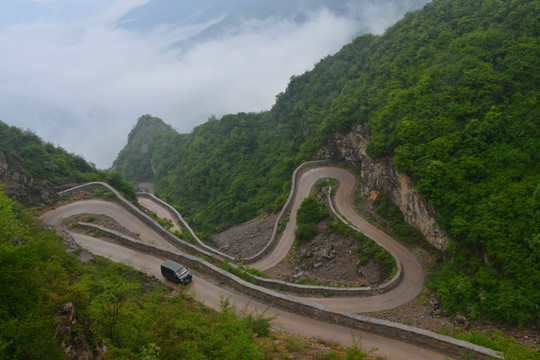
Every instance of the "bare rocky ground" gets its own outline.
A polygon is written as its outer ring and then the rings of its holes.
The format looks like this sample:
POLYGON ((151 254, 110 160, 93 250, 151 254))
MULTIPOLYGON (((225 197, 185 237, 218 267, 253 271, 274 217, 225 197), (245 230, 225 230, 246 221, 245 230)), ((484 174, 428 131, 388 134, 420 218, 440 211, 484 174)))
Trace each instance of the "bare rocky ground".
MULTIPOLYGON (((382 283, 380 267, 372 260, 363 265, 359 263, 358 251, 359 245, 355 240, 337 234, 325 235, 327 222, 323 222, 320 226, 320 234, 312 242, 295 247, 281 263, 265 272, 274 278, 296 283, 301 282, 313 284, 320 284, 336 286, 376 286, 382 283)), ((272 216, 261 219, 257 219, 238 225, 214 236, 214 246, 221 251, 237 258, 244 258, 254 255, 265 247, 270 239, 277 217, 272 216)))
POLYGON ((263 249, 265 245, 269 242, 277 219, 277 214, 259 219, 255 219, 239 225, 234 226, 214 236, 213 246, 223 252, 236 258, 246 258, 254 255, 263 249))
POLYGON ((382 283, 381 271, 378 264, 371 260, 365 264, 361 264, 359 260, 359 245, 356 240, 337 234, 326 234, 327 222, 322 222, 319 226, 320 234, 312 241, 292 248, 287 257, 275 267, 266 271, 272 277, 290 282, 336 286, 362 287, 367 286, 376 287, 382 283))

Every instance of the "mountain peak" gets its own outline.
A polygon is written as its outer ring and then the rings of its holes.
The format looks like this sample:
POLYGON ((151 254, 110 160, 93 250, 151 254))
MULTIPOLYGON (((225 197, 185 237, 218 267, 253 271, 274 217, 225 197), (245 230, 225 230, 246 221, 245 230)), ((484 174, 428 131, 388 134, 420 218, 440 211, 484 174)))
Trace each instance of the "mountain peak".
POLYGON ((159 118, 151 116, 147 114, 140 117, 128 136, 128 142, 129 144, 133 143, 136 139, 143 139, 157 132, 164 131, 173 131, 172 127, 159 118))

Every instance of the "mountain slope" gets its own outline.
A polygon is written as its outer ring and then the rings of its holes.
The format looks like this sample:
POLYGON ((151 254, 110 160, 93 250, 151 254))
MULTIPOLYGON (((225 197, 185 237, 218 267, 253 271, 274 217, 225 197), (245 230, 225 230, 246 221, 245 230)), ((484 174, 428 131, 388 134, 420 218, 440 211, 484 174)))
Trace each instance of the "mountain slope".
MULTIPOLYGON (((131 30, 147 32, 162 28, 189 28, 196 29, 189 37, 178 42, 176 46, 184 46, 190 43, 206 41, 237 34, 244 31, 250 31, 268 26, 268 22, 288 22, 303 23, 312 15, 325 9, 334 15, 355 20, 360 24, 368 24, 378 17, 390 17, 395 19, 405 12, 416 9, 425 4, 428 0, 410 0, 400 1, 386 0, 382 1, 362 0, 300 0, 296 1, 280 0, 205 0, 194 2, 170 0, 153 0, 130 11, 117 21, 117 26, 131 30)), ((369 30, 368 26, 364 26, 358 32, 365 32, 369 30)))
POLYGON ((181 213, 190 219, 190 224, 204 236, 212 232, 224 230, 233 224, 248 220, 258 213, 263 214, 280 208, 286 200, 290 186, 290 176, 294 168, 294 152, 290 140, 294 135, 289 125, 276 123, 269 112, 257 114, 246 114, 226 115, 220 121, 213 117, 206 123, 196 127, 191 134, 183 135, 173 132, 139 132, 140 129, 156 129, 150 124, 162 121, 145 115, 141 117, 130 135, 130 139, 142 139, 147 146, 147 153, 142 155, 140 143, 135 141, 128 144, 114 163, 114 167, 120 171, 130 169, 124 173, 128 180, 137 181, 150 181, 152 177, 147 177, 151 158, 154 172, 155 192, 179 209, 181 213), (137 158, 145 158, 141 164, 137 158))
POLYGON ((63 184, 93 180, 99 177, 98 172, 93 165, 86 162, 82 157, 69 153, 63 149, 44 142, 35 134, 6 124, 0 121, 0 183, 4 184, 4 191, 26 203, 34 203, 42 200, 52 195, 51 187, 63 184))
POLYGON ((132 186, 123 179, 119 172, 107 172, 96 169, 94 164, 89 163, 81 156, 69 153, 64 149, 45 142, 35 134, 28 130, 24 131, 16 127, 8 125, 0 121, 0 183, 4 192, 16 198, 21 202, 28 204, 40 203, 56 195, 56 187, 61 185, 94 181, 106 181, 131 201, 135 201, 135 193, 132 186))
POLYGON ((422 10, 411 13, 380 36, 362 35, 335 55, 324 59, 311 71, 293 78, 269 113, 226 115, 221 121, 213 119, 179 140, 170 151, 152 157, 157 164, 156 191, 178 207, 199 230, 214 231, 278 207, 286 193, 291 170, 302 161, 313 158, 333 133, 350 131, 351 125, 360 124, 372 136, 366 150, 371 157, 392 157, 398 169, 410 175, 422 195, 437 208, 438 221, 454 238, 445 265, 432 276, 430 285, 451 312, 460 311, 473 318, 483 316, 511 323, 524 323, 539 316, 540 294, 535 284, 540 283, 539 174, 540 135, 539 124, 539 38, 538 1, 467 1, 439 0, 426 5, 422 10))
POLYGON ((234 6, 234 0, 201 0, 196 2, 186 1, 155 0, 130 10, 128 13, 118 20, 117 25, 130 30, 149 31, 160 26, 184 26, 207 23, 225 16, 234 6))
POLYGON ((175 136, 177 133, 168 125, 161 120, 144 114, 139 120, 128 136, 128 143, 118 155, 113 164, 113 169, 123 174, 128 179, 135 179, 141 182, 149 181, 153 181, 155 170, 152 163, 152 154, 156 151, 155 147, 159 144, 169 143, 172 141, 167 136, 175 136), (137 164, 137 166, 132 166, 132 164, 137 164))

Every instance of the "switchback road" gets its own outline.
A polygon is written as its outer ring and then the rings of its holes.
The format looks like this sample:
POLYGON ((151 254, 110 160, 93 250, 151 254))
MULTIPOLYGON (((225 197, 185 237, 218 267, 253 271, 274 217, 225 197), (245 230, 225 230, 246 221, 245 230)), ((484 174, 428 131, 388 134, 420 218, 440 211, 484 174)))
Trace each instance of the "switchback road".
MULTIPOLYGON (((353 298, 301 298, 305 301, 316 302, 329 308, 341 311, 360 313, 394 308, 415 298, 423 287, 424 273, 418 261, 401 245, 362 219, 351 206, 350 201, 355 182, 355 176, 342 168, 325 167, 308 170, 300 178, 291 214, 295 214, 299 205, 308 194, 313 184, 320 178, 336 178, 340 183, 335 200, 338 211, 346 217, 352 224, 379 241, 396 254, 403 266, 402 280, 398 286, 389 292, 371 297, 353 298)), ((162 246, 173 247, 151 229, 122 207, 110 202, 95 200, 85 200, 60 207, 43 215, 44 220, 53 226, 59 226, 64 218, 79 214, 103 214, 116 219, 119 223, 140 235, 141 240, 162 246)), ((352 340, 350 329, 342 326, 333 325, 304 317, 271 307, 266 313, 271 316, 278 315, 276 322, 289 332, 336 342, 345 345, 350 345, 352 340)), ((129 264, 163 279, 159 271, 159 264, 164 260, 81 234, 71 233, 76 241, 95 254, 108 257, 112 260, 129 264)), ((416 346, 392 340, 380 336, 354 331, 362 337, 365 348, 375 347, 379 348, 378 354, 386 356, 390 359, 445 359, 442 355, 416 346)), ((221 296, 230 297, 239 309, 247 305, 249 310, 263 311, 268 305, 230 291, 196 275, 188 289, 208 305, 215 308, 219 306, 221 296)), ((269 255, 259 262, 251 265, 263 270, 272 267, 285 257, 294 240, 295 216, 291 215, 290 220, 279 243, 269 255)))

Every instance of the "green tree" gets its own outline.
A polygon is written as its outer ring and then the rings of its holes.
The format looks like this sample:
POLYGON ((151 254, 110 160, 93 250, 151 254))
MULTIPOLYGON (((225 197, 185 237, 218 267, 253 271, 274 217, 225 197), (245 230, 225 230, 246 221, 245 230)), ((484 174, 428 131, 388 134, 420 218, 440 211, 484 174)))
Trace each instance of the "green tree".
POLYGON ((318 224, 327 214, 326 208, 324 203, 319 203, 313 194, 305 198, 299 207, 296 216, 296 222, 298 227, 295 231, 295 235, 298 240, 302 242, 311 241, 318 233, 318 224))

